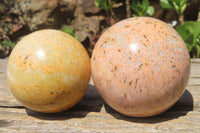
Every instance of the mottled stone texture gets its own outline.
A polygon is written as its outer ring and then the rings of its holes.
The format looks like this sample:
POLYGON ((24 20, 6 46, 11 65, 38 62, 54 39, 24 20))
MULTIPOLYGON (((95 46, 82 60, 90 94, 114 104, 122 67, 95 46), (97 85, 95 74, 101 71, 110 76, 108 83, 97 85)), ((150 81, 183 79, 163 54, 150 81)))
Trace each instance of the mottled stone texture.
POLYGON ((8 82, 10 89, 16 98, 27 107, 33 110, 40 112, 50 113, 55 112, 62 111, 71 107, 77 103, 83 97, 88 86, 89 81, 90 77, 90 60, 88 54, 84 48, 76 39, 69 35, 60 31, 54 30, 42 30, 30 34, 23 38, 16 46, 12 52, 9 58, 7 70, 7 74, 8 82))
POLYGON ((92 76, 96 87, 100 94, 107 103, 109 105, 120 113, 130 116, 139 117, 144 117, 158 114, 168 109, 180 98, 184 91, 188 80, 190 64, 189 61, 189 54, 183 41, 176 31, 167 24, 161 21, 152 18, 142 17, 135 18, 129 18, 118 23, 109 28, 100 38, 95 46, 91 61, 92 76))

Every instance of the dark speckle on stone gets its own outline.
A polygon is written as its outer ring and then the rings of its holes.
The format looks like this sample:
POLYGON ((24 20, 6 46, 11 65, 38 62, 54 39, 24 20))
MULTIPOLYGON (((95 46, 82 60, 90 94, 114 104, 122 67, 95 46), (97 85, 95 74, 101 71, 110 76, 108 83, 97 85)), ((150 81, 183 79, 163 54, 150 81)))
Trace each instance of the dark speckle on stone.
POLYGON ((125 93, 124 95, 124 99, 126 99, 127 95, 125 93))
POLYGON ((27 55, 24 60, 27 60, 29 56, 30 55, 27 55))
POLYGON ((131 80, 129 83, 130 87, 133 81, 131 80))
POLYGON ((115 66, 115 71, 117 71, 117 66, 115 66))
POLYGON ((176 68, 176 65, 172 65, 172 68, 176 68))

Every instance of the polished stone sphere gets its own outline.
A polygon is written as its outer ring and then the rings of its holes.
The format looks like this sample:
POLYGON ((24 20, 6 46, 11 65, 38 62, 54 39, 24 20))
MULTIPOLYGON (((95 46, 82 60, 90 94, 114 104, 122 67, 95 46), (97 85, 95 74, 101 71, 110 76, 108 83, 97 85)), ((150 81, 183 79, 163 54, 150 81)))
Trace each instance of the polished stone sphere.
POLYGON ((102 34, 95 46, 92 57, 91 62, 92 77, 95 85, 98 91, 107 104, 117 111, 127 116, 140 117, 146 117, 156 115, 163 112, 175 104, 177 100, 181 97, 185 90, 189 78, 190 60, 189 54, 184 42, 177 32, 169 25, 157 19, 145 17, 135 17, 126 19, 115 24, 102 34))
POLYGON ((30 109, 38 112, 51 113, 62 111, 67 109, 73 106, 78 102, 79 102, 84 95, 88 86, 89 81, 90 77, 90 60, 87 52, 80 42, 71 36, 63 32, 56 30, 47 29, 34 32, 26 36, 21 40, 17 44, 13 50, 9 58, 7 69, 7 76, 9 87, 11 91, 18 101, 19 101, 25 106, 30 109))

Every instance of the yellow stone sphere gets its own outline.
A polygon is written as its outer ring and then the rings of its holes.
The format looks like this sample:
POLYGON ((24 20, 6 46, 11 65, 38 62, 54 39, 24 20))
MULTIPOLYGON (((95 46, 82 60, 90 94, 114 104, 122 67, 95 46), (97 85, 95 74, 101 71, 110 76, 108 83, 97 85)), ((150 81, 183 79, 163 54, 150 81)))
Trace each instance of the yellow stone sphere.
POLYGON ((7 69, 7 76, 9 87, 11 91, 18 101, 19 101, 25 106, 30 109, 38 112, 49 113, 59 112, 70 108, 80 101, 84 95, 88 86, 90 77, 90 60, 87 52, 80 42, 73 37, 63 32, 57 30, 47 29, 34 32, 28 35, 21 40, 17 44, 13 50, 9 58, 7 69))

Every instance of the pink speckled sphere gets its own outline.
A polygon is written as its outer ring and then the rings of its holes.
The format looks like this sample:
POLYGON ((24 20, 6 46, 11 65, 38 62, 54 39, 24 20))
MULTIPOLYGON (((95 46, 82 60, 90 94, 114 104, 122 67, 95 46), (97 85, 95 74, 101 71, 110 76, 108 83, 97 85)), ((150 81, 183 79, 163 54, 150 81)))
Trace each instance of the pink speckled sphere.
POLYGON ((107 104, 117 111, 127 116, 140 117, 146 117, 156 115, 163 112, 172 106, 182 95, 185 90, 189 78, 190 60, 189 54, 183 40, 173 28, 167 24, 159 20, 145 17, 137 17, 133 18, 129 18, 117 23, 104 32, 98 41, 94 49, 91 61, 92 77, 95 85, 98 91, 107 104))

